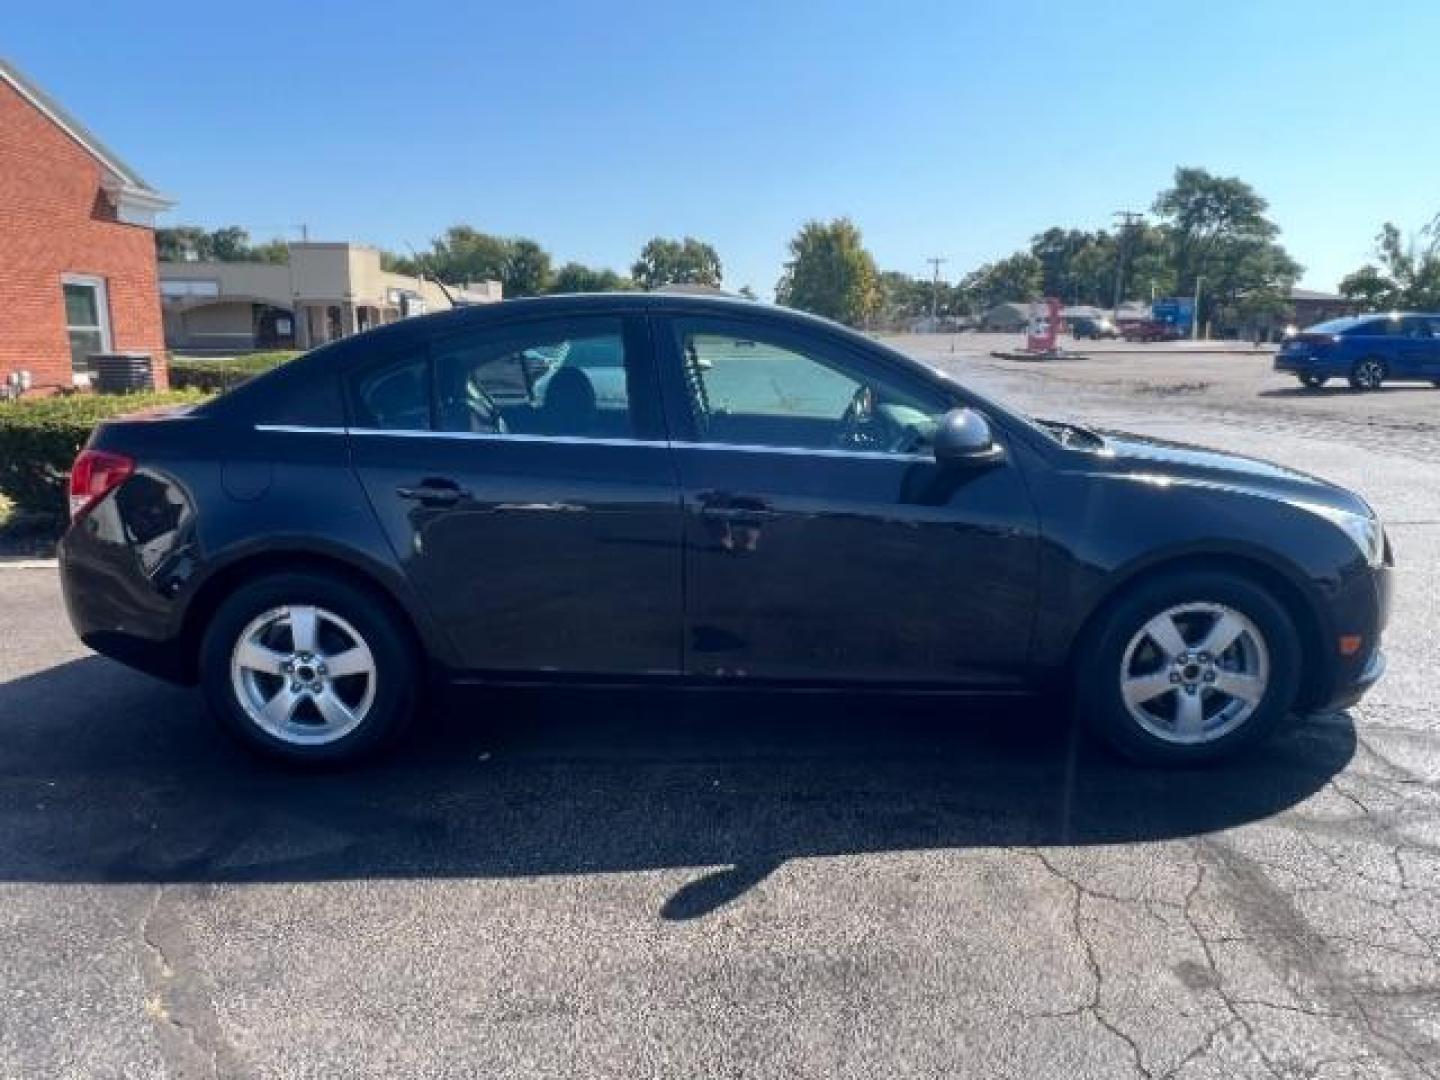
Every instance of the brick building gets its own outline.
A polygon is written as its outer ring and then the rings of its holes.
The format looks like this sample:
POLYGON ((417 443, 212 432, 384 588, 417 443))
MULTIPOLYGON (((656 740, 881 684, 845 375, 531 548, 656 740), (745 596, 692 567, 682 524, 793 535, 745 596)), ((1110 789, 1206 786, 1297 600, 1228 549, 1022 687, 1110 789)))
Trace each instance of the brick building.
POLYGON ((87 356, 95 352, 146 352, 153 356, 157 385, 165 385, 164 346, 153 231, 155 214, 173 205, 80 124, 5 61, 0 58, 0 381, 13 371, 28 370, 36 387, 65 386, 87 381, 87 356))

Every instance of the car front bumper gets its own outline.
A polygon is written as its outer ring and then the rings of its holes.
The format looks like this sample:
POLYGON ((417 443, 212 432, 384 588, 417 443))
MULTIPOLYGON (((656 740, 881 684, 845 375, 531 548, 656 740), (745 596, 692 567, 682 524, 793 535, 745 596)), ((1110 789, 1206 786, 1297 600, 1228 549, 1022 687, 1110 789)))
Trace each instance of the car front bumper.
MULTIPOLYGON (((1313 713, 1335 712, 1355 705, 1382 677, 1388 664, 1381 641, 1390 616, 1394 569, 1389 564, 1371 569, 1353 579, 1337 598, 1341 601, 1332 610, 1333 630, 1342 635, 1359 635, 1362 640, 1362 648, 1352 656, 1337 655, 1320 687, 1305 711, 1313 713)), ((1332 639, 1329 647, 1338 647, 1338 640, 1332 639)))

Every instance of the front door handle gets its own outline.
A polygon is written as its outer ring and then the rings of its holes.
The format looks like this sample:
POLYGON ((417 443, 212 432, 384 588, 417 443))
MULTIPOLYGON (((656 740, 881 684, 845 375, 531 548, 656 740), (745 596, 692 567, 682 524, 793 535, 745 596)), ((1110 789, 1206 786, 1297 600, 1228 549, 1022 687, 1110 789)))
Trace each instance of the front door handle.
POLYGON ((395 489, 398 496, 404 499, 414 500, 427 505, 445 506, 452 505, 469 495, 456 481, 443 478, 428 478, 413 486, 400 486, 395 489))
POLYGON ((778 516, 774 510, 763 508, 733 507, 705 507, 700 511, 704 517, 714 520, 742 522, 757 522, 772 519, 778 516))
POLYGON ((778 517, 778 513, 763 499, 751 496, 741 496, 717 492, 705 492, 699 497, 700 514, 707 519, 720 521, 755 524, 778 517))

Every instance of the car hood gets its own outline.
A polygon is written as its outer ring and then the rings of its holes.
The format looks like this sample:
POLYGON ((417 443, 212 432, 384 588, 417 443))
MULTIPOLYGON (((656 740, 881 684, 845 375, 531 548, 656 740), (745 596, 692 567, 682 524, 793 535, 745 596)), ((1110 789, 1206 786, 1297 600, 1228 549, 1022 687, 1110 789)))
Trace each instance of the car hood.
POLYGON ((1370 515, 1374 512, 1359 495, 1338 485, 1295 469, 1262 460, 1192 445, 1108 430, 1097 432, 1104 440, 1104 450, 1090 454, 1097 464, 1097 471, 1206 485, 1370 515))

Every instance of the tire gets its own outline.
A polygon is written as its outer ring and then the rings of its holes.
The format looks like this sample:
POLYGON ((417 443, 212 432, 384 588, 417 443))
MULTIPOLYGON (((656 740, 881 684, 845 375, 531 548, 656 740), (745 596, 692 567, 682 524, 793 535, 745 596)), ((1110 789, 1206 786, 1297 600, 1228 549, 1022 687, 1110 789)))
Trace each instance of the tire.
POLYGON ((1079 716, 1090 730, 1127 757, 1147 764, 1180 765, 1210 762, 1226 758, 1271 735, 1287 716, 1297 697, 1301 656, 1300 638, 1287 611, 1267 590, 1243 576, 1215 571, 1182 571, 1141 584, 1121 596, 1082 632, 1088 636, 1076 653, 1075 684, 1079 716), (1218 657, 1196 656, 1206 635, 1224 616, 1228 628, 1240 627, 1239 635, 1218 657), (1173 662, 1149 629, 1167 619, 1186 649, 1173 662), (1251 702, 1222 690, 1222 686, 1254 698, 1251 702), (1258 680, 1240 682, 1247 671, 1258 680), (1130 682, 1130 702, 1121 681, 1130 682))
POLYGON ((221 603, 205 630, 200 653, 201 689, 208 709, 224 729, 252 751, 285 762, 316 765, 358 760, 394 743, 410 727, 419 705, 417 653, 385 598, 331 576, 308 572, 271 574, 241 586, 221 603))
POLYGON ((1385 362, 1377 357, 1364 357, 1354 363, 1349 378, 1350 385, 1356 390, 1371 391, 1380 389, 1388 373, 1385 362))
POLYGON ((1319 389, 1325 386, 1328 381, 1327 377, 1314 375, 1304 374, 1297 376, 1302 385, 1310 389, 1319 389))

